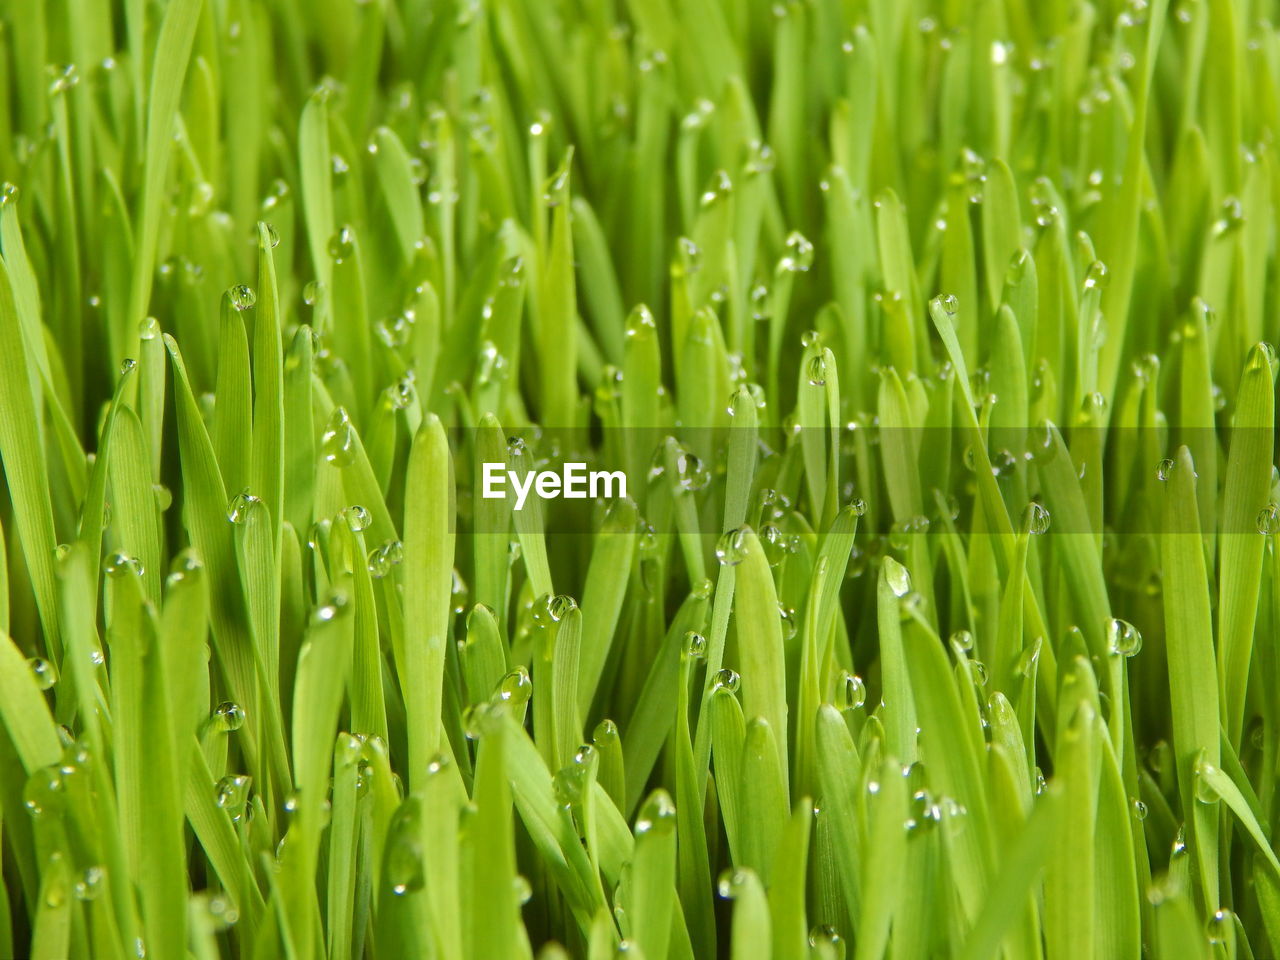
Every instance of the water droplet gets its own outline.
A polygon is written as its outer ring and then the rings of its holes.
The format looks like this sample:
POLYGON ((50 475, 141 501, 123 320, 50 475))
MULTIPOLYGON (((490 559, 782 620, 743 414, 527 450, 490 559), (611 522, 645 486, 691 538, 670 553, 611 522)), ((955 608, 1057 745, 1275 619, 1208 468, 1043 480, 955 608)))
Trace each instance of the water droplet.
POLYGON ((1148 812, 1147 806, 1141 799, 1132 799, 1131 806, 1134 818, 1140 822, 1146 819, 1148 812))
POLYGON ((717 542, 715 551, 718 562, 723 566, 736 566, 744 560, 747 554, 747 528, 740 527, 723 533, 717 542))
POLYGON ((256 302, 256 293, 248 286, 244 284, 237 284, 228 289, 228 296, 233 307, 238 311, 242 312, 251 308, 256 302))
POLYGON ((513 892, 518 904, 522 907, 531 900, 533 893, 531 885, 526 877, 520 874, 516 874, 513 878, 513 892))
POLYGON ((796 634, 798 628, 795 619, 794 610, 786 607, 779 603, 778 608, 783 639, 786 640, 792 639, 796 634))
POLYGON ((747 870, 730 868, 723 871, 719 876, 717 882, 717 891, 719 896, 724 899, 734 899, 749 880, 750 874, 747 870))
POLYGON ((6 181, 0 188, 0 208, 16 203, 20 194, 20 190, 15 184, 6 181))
POLYGON ((974 638, 971 632, 965 628, 952 633, 950 637, 950 642, 952 646, 966 653, 972 651, 974 647, 974 638))
POLYGON ((1218 769, 1213 765, 1200 758, 1194 766, 1194 778, 1195 796, 1198 802, 1206 804, 1216 803, 1220 798, 1219 792, 1209 779, 1219 773, 1218 769))
POLYGON ((280 242, 280 236, 275 226, 269 222, 265 222, 264 225, 269 247, 273 249, 278 247, 280 242))
POLYGON ((214 797, 216 805, 228 812, 233 822, 238 822, 244 818, 252 778, 246 775, 226 775, 218 780, 214 789, 214 797))
POLYGON ((351 532, 361 532, 367 529, 373 522, 372 514, 366 507, 357 504, 347 507, 342 511, 342 515, 348 527, 351 532))
POLYGON ((384 578, 390 573, 393 567, 401 563, 403 559, 403 546, 400 540, 390 539, 369 552, 368 559, 368 569, 371 576, 376 579, 384 578))
POLYGON ((749 175, 769 174, 774 169, 776 160, 772 149, 768 144, 758 140, 751 140, 747 147, 747 157, 744 168, 749 175))
POLYGON ((522 664, 502 678, 498 685, 497 692, 497 697, 500 701, 510 704, 517 710, 522 710, 528 702, 532 692, 532 681, 526 668, 522 664))
POLYGON ((141 577, 144 572, 143 564, 138 558, 121 552, 115 552, 108 557, 104 565, 104 570, 110 577, 123 577, 129 575, 141 577))
POLYGON ((347 607, 349 600, 346 594, 340 590, 335 589, 316 607, 313 613, 313 619, 318 623, 326 623, 333 620, 347 607))
POLYGON ((701 267, 701 251, 691 238, 680 236, 677 240, 677 254, 676 261, 672 268, 673 275, 679 277, 687 277, 699 271, 701 267))
POLYGON ((55 764, 36 769, 27 780, 23 792, 23 802, 31 816, 38 818, 58 812, 65 801, 65 789, 59 765, 55 764))
POLYGON ((400 897, 421 891, 425 885, 425 871, 422 848, 415 835, 418 828, 415 817, 406 817, 396 831, 387 854, 387 862, 386 873, 393 895, 400 897))
POLYGON ((785 240, 786 252, 779 262, 778 270, 788 272, 806 272, 811 268, 814 258, 814 248, 812 243, 797 231, 792 231, 785 240))
POLYGON ((375 332, 381 342, 386 346, 393 349, 406 346, 412 342, 416 316, 412 310, 406 310, 389 319, 381 320, 375 325, 375 332))
POLYGON ((153 340, 159 337, 161 333, 161 328, 158 319, 152 315, 139 322, 139 338, 144 341, 148 341, 153 340))
POLYGON ((357 441, 354 428, 345 409, 339 406, 334 411, 321 438, 321 449, 325 460, 337 467, 345 467, 354 462, 357 441))
POLYGON ((1043 638, 1037 636, 1029 645, 1024 648, 1020 654, 1015 670, 1017 674, 1025 678, 1033 676, 1037 669, 1039 658, 1043 644, 1043 638))
POLYGON ((1243 225, 1245 218, 1243 211, 1243 206, 1239 198, 1233 196, 1229 196, 1224 199, 1221 207, 1219 219, 1214 222, 1212 230, 1214 236, 1219 237, 1233 232, 1243 225))
POLYGON ((712 686, 712 690, 724 690, 732 694, 738 691, 740 684, 740 675, 735 671, 729 668, 723 668, 714 675, 712 686))
POLYGON ((777 526, 771 523, 763 526, 760 532, 760 540, 770 566, 777 566, 789 556, 797 552, 799 545, 799 535, 785 533, 777 526))
POLYGON ((855 709, 865 705, 867 693, 865 683, 859 676, 845 670, 837 681, 835 694, 836 700, 836 706, 840 709, 855 709))
POLYGON ((820 924, 811 928, 808 935, 808 940, 810 947, 817 948, 821 946, 828 946, 835 947, 841 943, 841 939, 834 927, 828 924, 820 924))
POLYGON ((349 226, 342 226, 330 239, 328 245, 329 254, 336 264, 341 264, 355 254, 355 234, 349 226))
POLYGON ((810 385, 817 386, 823 386, 826 382, 826 362, 824 354, 816 354, 809 359, 806 365, 806 377, 810 385))
POLYGON ((1028 505, 1024 514, 1024 526, 1034 535, 1042 535, 1048 532, 1050 525, 1050 514, 1047 508, 1036 501, 1031 501, 1028 505))
POLYGON ((303 287, 303 298, 304 302, 307 306, 314 307, 318 304, 324 292, 324 284, 318 280, 311 280, 303 287))
POLYGON ((237 731, 243 726, 246 716, 244 708, 232 701, 224 701, 216 707, 211 717, 214 729, 219 732, 226 733, 237 731))
POLYGON ((228 506, 227 515, 230 522, 238 524, 246 523, 252 511, 263 503, 261 499, 245 490, 233 497, 228 506))
POLYGON ((694 631, 690 631, 685 634, 682 649, 684 656, 690 659, 701 659, 705 657, 707 648, 707 640, 703 635, 694 631))
POLYGON ((887 582, 894 595, 901 598, 911 591, 911 578, 908 569, 891 556, 885 556, 884 561, 884 571, 887 582))
POLYGON ((91 901, 96 899, 103 889, 105 874, 104 867, 93 865, 86 868, 76 882, 74 888, 74 894, 77 900, 84 901, 91 901))
POLYGON ((533 617, 535 622, 545 626, 562 621, 569 613, 577 608, 576 600, 572 597, 567 595, 545 595, 533 605, 533 617))
POLYGON ((1101 289, 1105 287, 1109 279, 1109 271, 1105 264, 1101 261, 1094 261, 1087 270, 1084 281, 1084 286, 1086 290, 1091 289, 1101 289))
POLYGON ((1161 460, 1157 467, 1157 478, 1161 481, 1168 481, 1172 475, 1175 468, 1174 460, 1166 458, 1161 460))
POLYGON ((1124 620, 1116 618, 1109 621, 1107 628, 1108 649, 1110 653, 1127 657, 1135 656, 1142 648, 1142 635, 1132 624, 1124 620))
POLYGON ((58 679, 57 670, 51 662, 43 658, 35 657, 27 661, 36 681, 38 687, 42 690, 48 690, 54 686, 58 679))
POLYGON ((1206 936, 1210 944, 1218 945, 1226 943, 1232 932, 1233 918, 1231 911, 1224 909, 1217 909, 1206 923, 1205 928, 1206 936))
POLYGON ((712 176, 710 181, 700 197, 700 205, 704 207, 712 206, 728 198, 732 192, 733 186, 728 173, 724 170, 717 170, 712 176))
POLYGON ((1280 535, 1280 505, 1273 502, 1264 507, 1256 516, 1256 525, 1259 533, 1268 536, 1280 535))
POLYGON ((710 473, 699 458, 694 453, 683 451, 676 456, 677 480, 680 489, 686 492, 696 492, 706 487, 710 480, 710 473))
POLYGON ((239 914, 233 903, 226 896, 216 895, 208 898, 204 906, 206 917, 213 930, 217 931, 224 930, 238 922, 239 914))
POLYGON ((133 372, 137 365, 136 359, 132 358, 126 358, 121 362, 119 370, 122 377, 128 375, 133 372))
POLYGON ((676 824, 676 808, 670 796, 665 790, 659 789, 650 795, 642 807, 637 818, 634 832, 637 839, 645 835, 667 835, 674 831, 676 824))
POLYGON ((959 308, 959 299, 953 294, 945 294, 936 299, 943 311, 949 318, 953 318, 958 314, 959 308))

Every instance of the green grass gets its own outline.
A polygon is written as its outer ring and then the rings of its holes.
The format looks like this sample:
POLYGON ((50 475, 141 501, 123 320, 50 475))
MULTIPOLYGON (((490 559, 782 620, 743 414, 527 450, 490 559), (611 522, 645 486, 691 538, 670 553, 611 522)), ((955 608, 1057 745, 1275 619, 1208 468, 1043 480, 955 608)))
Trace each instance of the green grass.
POLYGON ((0 5, 0 562, 0 957, 217 958, 573 957, 1038 960, 1280 957, 1280 713, 1280 493, 1275 422, 1280 324, 1280 7, 1264 0, 536 0, 9 0, 0 5), (627 500, 510 503, 479 497, 480 462, 530 469, 570 459, 628 473, 627 500))

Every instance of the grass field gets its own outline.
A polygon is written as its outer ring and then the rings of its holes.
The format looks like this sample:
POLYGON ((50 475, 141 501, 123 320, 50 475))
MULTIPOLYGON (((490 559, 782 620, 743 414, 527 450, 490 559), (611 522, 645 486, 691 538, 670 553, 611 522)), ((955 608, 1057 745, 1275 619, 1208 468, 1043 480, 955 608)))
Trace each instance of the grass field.
POLYGON ((1280 516, 1275 413, 1280 327, 1280 5, 1256 0, 0 0, 0 828, 0 958, 494 958, 1099 960, 1280 957, 1280 516), (495 500, 481 495, 483 463, 550 471, 569 461, 626 474, 626 498, 495 500))

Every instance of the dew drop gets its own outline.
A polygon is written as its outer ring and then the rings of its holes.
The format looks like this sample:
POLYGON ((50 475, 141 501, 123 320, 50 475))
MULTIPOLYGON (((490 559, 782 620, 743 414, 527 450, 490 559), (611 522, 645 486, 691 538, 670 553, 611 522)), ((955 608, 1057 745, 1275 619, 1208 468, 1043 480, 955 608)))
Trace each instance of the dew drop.
POLYGON ((350 531, 354 533, 366 530, 373 522, 372 514, 366 507, 357 504, 347 507, 342 511, 342 515, 350 531))
POLYGON ((841 943, 841 939, 834 927, 828 924, 820 924, 811 928, 808 935, 808 941, 811 948, 818 948, 824 946, 836 947, 841 943))
POLYGON ((368 569, 371 576, 376 579, 384 578, 390 573, 393 567, 401 563, 403 559, 403 546, 400 540, 390 539, 369 552, 368 559, 368 569))
POLYGON ((244 708, 234 701, 224 701, 216 707, 211 717, 214 728, 217 732, 228 733, 236 731, 243 726, 246 716, 244 708))
POLYGON ((677 481, 680 489, 686 492, 696 492, 706 487, 710 480, 710 473, 704 465, 699 457, 689 451, 682 451, 676 458, 677 481))
POLYGON ((748 552, 747 539, 747 528, 740 527, 729 531, 721 535, 717 542, 715 551, 718 562, 723 566, 736 566, 744 560, 748 552))
POLYGON ((517 709, 522 709, 527 704, 532 693, 532 681, 526 668, 522 664, 503 677, 497 687, 497 698, 502 702, 511 704, 517 709))
POLYGON ((891 556, 885 556, 884 561, 884 571, 887 582, 894 595, 901 598, 911 591, 911 578, 908 569, 891 556))
POLYGON ((826 362, 824 354, 816 354, 807 361, 806 368, 806 377, 809 384, 815 386, 823 386, 826 382, 826 362))
POLYGON ((228 505, 227 514, 229 521, 236 524, 243 524, 247 522, 252 511, 263 503, 261 499, 245 490, 234 496, 228 505))
POLYGON ((1127 657, 1132 657, 1139 653, 1142 647, 1142 635, 1134 625, 1122 619, 1115 618, 1108 621, 1107 632, 1108 649, 1112 654, 1127 657))
POLYGON ((841 709, 855 709, 865 705, 867 693, 865 683, 859 676, 845 670, 837 681, 836 692, 836 706, 841 709))
POLYGON ((729 868, 723 871, 719 876, 717 882, 717 891, 719 896, 724 899, 734 899, 748 881, 749 874, 746 870, 729 868))
POLYGON ((739 688, 741 679, 739 674, 731 668, 723 668, 714 675, 712 686, 712 690, 724 690, 732 694, 737 692, 739 688))
POLYGON ((130 575, 141 577, 145 571, 142 563, 138 558, 122 552, 115 552, 108 557, 103 568, 108 576, 119 578, 130 575))
POLYGON ((341 264, 354 255, 355 251, 355 238, 352 229, 348 226, 344 226, 334 233, 328 244, 328 253, 336 264, 341 264))
POLYGON ((1173 474, 1175 467, 1174 460, 1166 458, 1161 460, 1157 467, 1157 478, 1163 482, 1167 482, 1173 474))
POLYGON ((779 262, 778 269, 785 272, 806 272, 811 268, 814 258, 814 245, 798 231, 792 231, 787 237, 785 242, 786 252, 779 262))
POLYGON ((1259 533, 1268 536, 1280 535, 1280 505, 1273 502, 1264 507, 1258 514, 1256 518, 1256 525, 1259 533))
POLYGON ((1194 783, 1196 800, 1201 803, 1208 804, 1216 803, 1220 799, 1220 795, 1209 779, 1219 772, 1217 768, 1201 758, 1194 766, 1194 783))
POLYGON ((228 812, 233 822, 238 822, 244 818, 252 779, 246 775, 227 775, 218 780, 214 789, 215 804, 228 812))
POLYGON ((701 659, 705 657, 707 648, 707 640, 703 635, 694 631, 690 631, 685 634, 683 641, 682 652, 687 659, 701 659))
POLYGON ((155 316, 149 316, 139 322, 139 327, 138 334, 140 339, 144 341, 150 341, 159 337, 161 333, 161 328, 159 322, 155 316))
POLYGON ((1228 909, 1217 909, 1205 924, 1205 934, 1210 944, 1220 945, 1227 942, 1231 931, 1233 914, 1228 909))
POLYGON ((337 407, 331 416, 321 439, 321 449, 325 460, 337 467, 345 467, 354 462, 356 440, 354 428, 347 412, 343 407, 337 407))
POLYGON ((347 596, 344 592, 335 589, 314 609, 313 618, 317 623, 326 623, 335 619, 346 607, 349 601, 347 596))
POLYGON ((86 868, 74 885, 74 894, 77 900, 84 901, 91 901, 97 899, 104 886, 105 870, 102 866, 93 865, 86 868))
POLYGON ((1034 535, 1042 535, 1048 532, 1050 525, 1050 514, 1047 508, 1037 501, 1031 501, 1028 505, 1024 514, 1024 526, 1034 535))
POLYGON ((233 307, 238 311, 245 311, 253 307, 256 302, 256 294, 251 287, 244 284, 237 284, 228 289, 228 296, 233 307))
POLYGON ((41 690, 48 690, 54 686, 58 678, 56 669, 52 663, 44 658, 34 657, 27 661, 38 686, 41 690))
POLYGON ((664 836, 674 831, 676 824, 676 809, 668 793, 660 788, 650 795, 642 807, 636 821, 634 833, 637 838, 647 835, 664 836))
POLYGON ((1109 271, 1105 264, 1101 261, 1094 261, 1087 270, 1084 281, 1084 286, 1086 290, 1091 289, 1101 289, 1105 287, 1109 279, 1109 271))

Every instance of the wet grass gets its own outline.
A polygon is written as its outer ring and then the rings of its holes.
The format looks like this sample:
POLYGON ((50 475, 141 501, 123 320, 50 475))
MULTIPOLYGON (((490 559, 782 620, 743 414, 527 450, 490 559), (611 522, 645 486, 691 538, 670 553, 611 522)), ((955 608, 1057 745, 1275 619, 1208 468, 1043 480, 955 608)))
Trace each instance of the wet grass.
POLYGON ((1279 763, 1280 491, 1275 435, 1280 41, 1272 5, 1248 0, 739 2, 99 1, 0 5, 0 448, 7 494, 0 510, 0 957, 537 957, 752 958, 1259 958, 1280 955, 1279 763), (550 470, 567 459, 627 472, 626 499, 514 503, 480 496, 481 462, 550 470))

